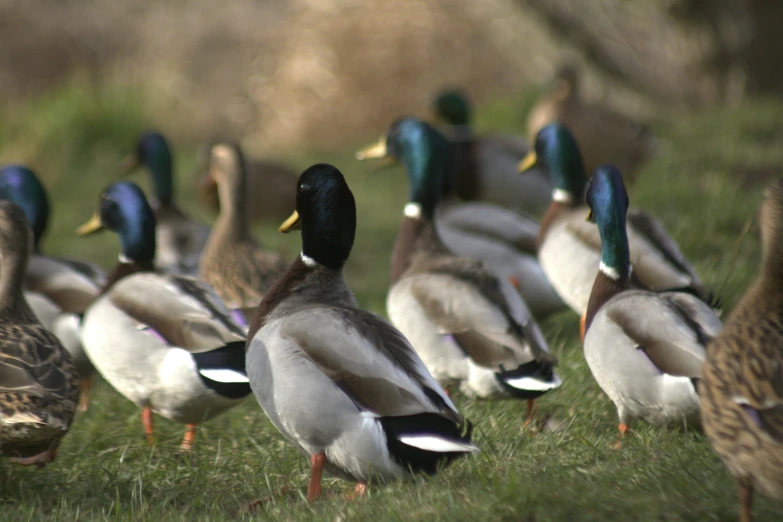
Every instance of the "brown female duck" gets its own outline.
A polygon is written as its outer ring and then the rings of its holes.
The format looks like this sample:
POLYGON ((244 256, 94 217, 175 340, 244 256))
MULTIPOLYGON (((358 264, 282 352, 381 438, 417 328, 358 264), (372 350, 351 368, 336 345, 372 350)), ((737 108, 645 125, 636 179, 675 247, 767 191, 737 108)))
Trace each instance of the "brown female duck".
POLYGON ((739 485, 740 522, 752 521, 752 497, 755 490, 774 498, 783 498, 783 179, 778 179, 767 187, 760 213, 762 260, 759 275, 729 316, 722 332, 708 347, 707 358, 699 388, 704 429, 715 449, 739 485))

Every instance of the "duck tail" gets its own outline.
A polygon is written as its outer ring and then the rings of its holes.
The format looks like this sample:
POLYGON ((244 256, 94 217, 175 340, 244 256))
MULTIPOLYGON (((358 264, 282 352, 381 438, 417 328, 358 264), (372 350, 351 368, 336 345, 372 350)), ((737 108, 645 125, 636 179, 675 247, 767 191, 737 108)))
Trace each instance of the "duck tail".
POLYGON ((501 367, 501 371, 496 373, 496 377, 501 386, 513 396, 523 399, 534 399, 553 389, 560 387, 562 382, 554 371, 552 364, 543 361, 533 360, 533 361, 523 364, 512 370, 506 370, 501 367))
POLYGON ((472 425, 468 420, 461 425, 441 415, 432 413, 422 413, 408 416, 382 417, 379 420, 387 439, 387 447, 390 454, 396 461, 416 472, 434 474, 438 468, 465 454, 479 452, 478 447, 471 443, 472 425))
POLYGON ((251 390, 245 367, 245 341, 235 341, 216 349, 206 352, 191 353, 196 364, 199 376, 204 385, 220 395, 229 398, 238 399, 250 394, 251 390))

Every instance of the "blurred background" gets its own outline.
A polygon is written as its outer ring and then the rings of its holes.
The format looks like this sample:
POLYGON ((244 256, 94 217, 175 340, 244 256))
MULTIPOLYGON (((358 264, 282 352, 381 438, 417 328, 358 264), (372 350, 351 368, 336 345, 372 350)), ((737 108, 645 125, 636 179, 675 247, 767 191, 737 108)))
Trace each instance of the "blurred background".
MULTIPOLYGON (((729 218, 722 213, 727 206, 754 208, 759 190, 783 165, 783 102, 783 45, 778 33, 783 16, 783 2, 759 0, 481 0, 220 0, 119 1, 79 0, 0 0, 0 164, 26 163, 41 175, 54 206, 45 245, 46 252, 92 259, 108 266, 116 258, 117 240, 110 234, 86 240, 74 238, 73 229, 91 214, 101 188, 121 175, 117 165, 143 130, 156 129, 168 136, 174 149, 178 205, 201 220, 211 223, 215 214, 198 202, 198 149, 205 141, 217 138, 240 140, 250 155, 282 160, 297 170, 324 160, 340 167, 357 196, 361 221, 349 272, 355 289, 369 307, 382 311, 388 259, 407 190, 403 173, 369 175, 371 168, 353 161, 355 148, 376 139, 394 119, 405 114, 428 116, 433 96, 443 87, 458 86, 468 91, 477 106, 477 129, 525 134, 528 111, 551 86, 554 73, 566 63, 580 72, 579 97, 649 126, 661 145, 655 160, 646 164, 632 195, 634 204, 656 210, 689 254, 715 253, 714 240, 739 234, 746 222, 745 213, 729 218), (677 212, 702 199, 693 218, 677 212), (704 233, 705 218, 716 224, 704 233), (672 190, 661 193, 661 182, 672 190)), ((264 244, 292 255, 299 251, 298 239, 277 234, 275 223, 266 223, 256 230, 264 244)), ((733 261, 709 257, 698 263, 708 279, 733 261)), ((134 178, 149 189, 147 175, 134 178)))
POLYGON ((675 117, 689 110, 740 102, 748 96, 780 91, 783 86, 783 51, 778 32, 783 13, 782 2, 759 0, 593 0, 589 2, 574 0, 251 0, 193 1, 0 0, 0 98, 5 114, 35 99, 67 89, 87 92, 96 105, 113 95, 112 103, 132 104, 134 114, 179 140, 196 140, 219 136, 240 137, 250 149, 331 149, 362 141, 402 113, 425 114, 433 92, 444 85, 463 85, 480 104, 499 96, 521 96, 544 84, 564 60, 581 66, 585 94, 641 116, 675 117))

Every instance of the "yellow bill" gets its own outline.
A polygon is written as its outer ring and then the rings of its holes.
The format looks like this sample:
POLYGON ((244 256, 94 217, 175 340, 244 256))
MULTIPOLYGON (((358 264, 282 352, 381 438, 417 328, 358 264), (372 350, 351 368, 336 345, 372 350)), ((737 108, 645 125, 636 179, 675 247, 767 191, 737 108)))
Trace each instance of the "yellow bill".
POLYGON ((586 217, 586 221, 591 222, 595 221, 594 220, 593 212, 592 209, 590 209, 587 216, 586 217))
POLYGON ((384 133, 377 142, 356 152, 356 159, 360 161, 371 159, 380 159, 388 157, 387 142, 387 138, 384 133))
POLYGON ((76 230, 76 234, 80 236, 86 236, 100 231, 104 228, 100 218, 100 215, 96 213, 91 217, 89 221, 80 226, 76 230))
POLYGON ((524 173, 533 167, 537 162, 537 157, 535 151, 531 150, 518 164, 518 173, 524 173))
POLYGON ((296 230, 301 229, 300 217, 297 211, 295 210, 290 217, 286 219, 284 223, 279 227, 279 232, 286 233, 292 230, 296 230))

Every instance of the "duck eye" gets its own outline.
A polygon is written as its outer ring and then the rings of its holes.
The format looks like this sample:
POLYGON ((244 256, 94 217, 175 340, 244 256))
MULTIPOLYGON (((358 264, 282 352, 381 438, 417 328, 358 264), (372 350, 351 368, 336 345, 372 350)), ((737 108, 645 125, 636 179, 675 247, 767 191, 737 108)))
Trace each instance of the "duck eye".
POLYGON ((305 183, 301 183, 299 186, 300 193, 301 192, 307 192, 311 190, 311 186, 310 185, 305 183))

